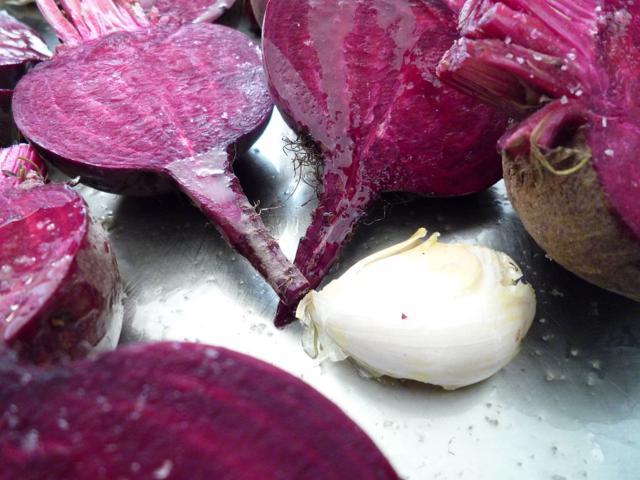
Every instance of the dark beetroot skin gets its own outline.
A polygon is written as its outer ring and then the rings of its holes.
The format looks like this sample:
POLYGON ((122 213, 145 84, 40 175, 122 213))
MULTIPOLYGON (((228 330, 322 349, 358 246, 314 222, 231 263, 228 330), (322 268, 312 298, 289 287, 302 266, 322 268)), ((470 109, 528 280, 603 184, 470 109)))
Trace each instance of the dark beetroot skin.
POLYGON ((94 348, 116 347, 122 322, 122 288, 115 258, 103 229, 91 219, 87 206, 79 195, 65 184, 44 184, 38 170, 43 164, 33 149, 26 145, 19 145, 0 151, 0 239, 0 351, 7 348, 15 350, 22 359, 38 363, 51 363, 72 358, 81 358, 94 348))
POLYGON ((31 66, 40 61, 50 57, 51 53, 46 45, 35 31, 17 20, 4 11, 0 11, 0 146, 5 146, 15 142, 18 137, 18 133, 14 126, 11 111, 11 96, 16 83, 31 66))
POLYGON ((234 479, 252 480, 290 479, 398 479, 397 474, 365 433, 333 404, 307 385, 281 370, 250 357, 221 348, 188 343, 161 343, 125 347, 97 358, 50 370, 20 367, 7 358, 0 358, 0 480, 68 480, 161 479, 190 480, 234 479))
POLYGON ((179 23, 189 23, 212 22, 216 20, 232 7, 236 0, 140 0, 139 2, 148 14, 167 18, 171 21, 179 23))
POLYGON ((638 97, 640 82, 640 4, 632 2, 593 0, 477 1, 467 1, 460 19, 462 37, 445 56, 439 68, 440 77, 446 82, 523 117, 536 112, 501 140, 506 183, 512 201, 529 233, 559 264, 592 283, 640 301, 640 163, 637 158, 640 142, 640 104, 638 97))
MULTIPOLYGON (((271 0, 268 5, 263 34, 263 44, 268 81, 277 106, 296 130, 309 133, 321 148, 324 158, 323 189, 312 222, 299 246, 295 262, 314 288, 320 283, 358 222, 381 192, 396 191, 442 196, 464 195, 486 189, 500 178, 501 171, 495 143, 508 124, 506 116, 442 84, 435 76, 437 62, 456 37, 456 15, 441 1, 395 0, 353 1, 271 0)), ((292 320, 291 310, 281 306, 275 323, 282 324, 292 320)))
MULTIPOLYGON (((69 40, 73 46, 60 49, 54 58, 37 66, 17 85, 13 105, 16 122, 22 132, 45 157, 69 175, 81 177, 82 182, 103 190, 124 194, 143 195, 163 193, 176 186, 188 195, 218 228, 234 249, 246 257, 265 278, 284 302, 291 303, 307 285, 306 280, 285 256, 244 194, 231 166, 237 153, 251 144, 264 128, 272 112, 272 103, 265 83, 259 47, 243 34, 226 27, 208 24, 192 24, 181 26, 141 26, 147 20, 138 16, 91 40, 83 40, 80 30, 73 32, 71 25, 58 18, 48 0, 38 3, 54 24, 63 41, 69 40)), ((103 12, 97 9, 91 14, 100 19, 103 12)))

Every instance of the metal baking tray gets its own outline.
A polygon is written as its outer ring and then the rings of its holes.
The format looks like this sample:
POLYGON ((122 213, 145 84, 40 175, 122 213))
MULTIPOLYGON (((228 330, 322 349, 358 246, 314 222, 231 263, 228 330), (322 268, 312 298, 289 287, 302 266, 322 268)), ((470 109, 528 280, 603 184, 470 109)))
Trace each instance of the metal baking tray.
MULTIPOLYGON (((153 198, 125 198, 78 186, 94 213, 109 230, 128 291, 122 343, 163 340, 188 340, 224 346, 261 358, 303 379, 335 402, 373 438, 404 479, 637 479, 640 475, 640 305, 591 286, 559 267, 528 237, 508 200, 502 182, 486 192, 463 198, 444 200, 387 195, 358 230, 329 277, 333 279, 357 260, 381 248, 408 238, 419 227, 441 232, 444 241, 465 240, 505 251, 519 263, 538 295, 538 315, 518 357, 494 377, 477 385, 452 392, 414 382, 376 381, 362 377, 350 363, 318 365, 302 351, 300 325, 278 330, 272 324, 277 297, 243 258, 235 254, 200 213, 178 194, 153 198)), ((292 258, 315 205, 315 192, 302 181, 283 145, 294 135, 276 112, 266 131, 249 152, 236 160, 236 171, 250 199, 261 209, 262 217, 287 254, 292 258)), ((15 8, 10 11, 53 38, 32 8, 15 8)))

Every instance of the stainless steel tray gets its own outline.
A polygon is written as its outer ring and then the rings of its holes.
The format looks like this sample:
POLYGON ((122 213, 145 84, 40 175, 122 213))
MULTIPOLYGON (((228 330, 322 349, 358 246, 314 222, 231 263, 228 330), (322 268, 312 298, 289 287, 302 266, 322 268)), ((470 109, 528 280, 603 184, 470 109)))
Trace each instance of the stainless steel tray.
MULTIPOLYGON (((465 198, 445 200, 404 198, 389 194, 357 232, 332 275, 336 275, 370 252, 408 238, 420 225, 442 233, 444 240, 465 240, 503 250, 515 258, 538 293, 538 315, 519 356, 495 377, 478 385, 453 392, 411 382, 380 382, 362 378, 349 363, 318 365, 305 355, 300 345, 301 329, 298 324, 281 331, 270 323, 278 300, 245 260, 234 253, 199 212, 178 195, 149 199, 125 198, 79 187, 97 217, 108 227, 129 292, 122 343, 168 339, 195 341, 225 346, 264 359, 300 377, 334 401, 369 433, 404 478, 419 479, 637 479, 640 475, 640 305, 588 285, 556 265, 529 238, 508 201, 502 183, 487 192, 465 198)), ((276 113, 264 135, 235 166, 248 196, 261 207, 264 220, 291 258, 308 222, 316 194, 295 173, 281 139, 294 136, 276 113)), ((15 10, 29 21, 43 28, 31 10, 15 10)))

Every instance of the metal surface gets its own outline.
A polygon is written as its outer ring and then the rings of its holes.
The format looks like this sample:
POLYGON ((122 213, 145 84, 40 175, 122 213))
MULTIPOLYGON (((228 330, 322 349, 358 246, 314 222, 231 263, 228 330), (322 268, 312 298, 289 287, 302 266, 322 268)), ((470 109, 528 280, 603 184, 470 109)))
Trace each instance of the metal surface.
MULTIPOLYGON (((559 267, 538 248, 522 228, 500 184, 485 193, 460 199, 416 199, 409 202, 391 194, 357 231, 332 277, 373 251, 408 238, 420 225, 443 234, 443 240, 466 240, 505 251, 519 263, 538 294, 538 315, 518 357, 505 369, 481 384, 453 392, 411 382, 375 381, 361 377, 350 363, 319 365, 305 355, 300 345, 300 325, 277 331, 270 323, 277 303, 275 296, 244 259, 235 255, 205 218, 180 195, 143 199, 119 197, 79 186, 95 214, 108 227, 129 292, 122 343, 168 339, 197 341, 225 346, 264 359, 298 376, 332 399, 370 434, 404 478, 419 479, 638 479, 640 426, 640 305, 590 286, 559 267)), ((237 172, 251 200, 260 205, 265 222, 291 258, 309 220, 316 194, 299 179, 283 149, 282 138, 294 136, 276 113, 265 133, 249 153, 236 162, 237 172)))

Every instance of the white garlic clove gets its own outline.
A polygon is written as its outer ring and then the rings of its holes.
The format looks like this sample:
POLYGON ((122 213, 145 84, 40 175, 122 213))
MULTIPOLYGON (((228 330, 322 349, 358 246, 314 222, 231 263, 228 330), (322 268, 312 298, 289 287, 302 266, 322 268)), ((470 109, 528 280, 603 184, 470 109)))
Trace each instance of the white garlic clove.
POLYGON ((364 259, 319 292, 312 291, 300 303, 296 315, 306 327, 303 343, 308 354, 321 360, 339 361, 350 357, 375 376, 386 375, 397 378, 415 380, 454 389, 484 380, 503 368, 518 353, 520 344, 531 325, 535 314, 536 300, 533 288, 521 282, 522 272, 509 256, 481 246, 439 243, 437 234, 424 241, 426 230, 421 229, 409 240, 364 259))

